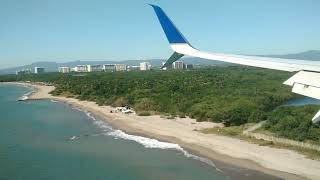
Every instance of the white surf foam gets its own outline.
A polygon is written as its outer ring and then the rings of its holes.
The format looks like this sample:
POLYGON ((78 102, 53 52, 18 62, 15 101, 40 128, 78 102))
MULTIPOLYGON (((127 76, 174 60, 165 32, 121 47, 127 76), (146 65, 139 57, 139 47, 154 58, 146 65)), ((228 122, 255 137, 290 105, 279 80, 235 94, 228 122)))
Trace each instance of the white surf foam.
POLYGON ((152 148, 165 149, 169 149, 184 150, 177 144, 176 144, 164 142, 159 141, 155 139, 152 139, 140 136, 132 135, 126 133, 120 130, 115 130, 107 133, 110 136, 117 137, 123 139, 129 140, 137 142, 147 148, 152 148))
POLYGON ((93 114, 90 112, 86 110, 80 109, 82 108, 77 107, 73 106, 75 107, 71 107, 74 109, 82 112, 85 113, 88 118, 88 119, 93 121, 93 125, 94 124, 105 132, 113 130, 113 128, 109 125, 103 121, 95 118, 93 114))
MULTIPOLYGON (((97 119, 93 116, 91 112, 75 107, 73 107, 73 108, 78 110, 84 112, 90 120, 93 120, 93 123, 103 131, 106 132, 99 135, 104 135, 111 136, 116 139, 122 139, 127 140, 134 141, 142 145, 146 148, 161 149, 168 149, 175 150, 182 153, 182 154, 188 158, 191 158, 199 161, 209 165, 213 167, 218 171, 222 172, 221 170, 217 168, 215 164, 209 159, 201 157, 191 154, 185 150, 178 144, 171 143, 167 142, 164 142, 154 139, 140 136, 128 134, 122 131, 123 130, 114 129, 108 124, 104 121, 97 119)), ((94 134, 97 135, 99 134, 94 134)))
POLYGON ((126 133, 120 130, 114 130, 112 131, 107 133, 107 135, 112 136, 116 138, 119 138, 134 141, 142 145, 146 148, 166 149, 171 149, 176 150, 180 152, 182 152, 183 155, 189 158, 195 159, 207 164, 216 168, 216 170, 221 171, 221 170, 217 168, 215 164, 210 160, 206 158, 201 157, 191 154, 185 150, 178 144, 171 143, 159 141, 158 140, 140 136, 132 135, 126 133))
POLYGON ((33 94, 35 92, 34 89, 30 89, 32 90, 28 92, 23 95, 18 99, 24 101, 30 98, 28 97, 33 94))
POLYGON ((96 121, 96 119, 92 114, 91 112, 85 111, 84 111, 88 118, 92 120, 96 121))
POLYGON ((93 116, 91 112, 85 110, 78 107, 72 105, 72 107, 71 105, 72 109, 83 112, 84 113, 85 113, 88 118, 92 120, 96 120, 94 116, 93 116))
POLYGON ((24 101, 28 99, 29 97, 25 95, 23 95, 23 96, 19 98, 19 100, 24 101))

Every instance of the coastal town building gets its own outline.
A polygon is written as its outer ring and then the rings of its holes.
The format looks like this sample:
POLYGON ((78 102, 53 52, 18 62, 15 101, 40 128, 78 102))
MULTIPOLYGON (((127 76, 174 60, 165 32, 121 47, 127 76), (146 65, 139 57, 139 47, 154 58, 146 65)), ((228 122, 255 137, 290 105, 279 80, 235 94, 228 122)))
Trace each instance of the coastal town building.
POLYGON ((143 62, 141 63, 140 64, 140 71, 149 71, 151 68, 151 66, 149 62, 143 62))
POLYGON ((179 70, 183 70, 184 69, 184 65, 183 61, 175 61, 173 64, 173 69, 179 70))
POLYGON ((126 64, 107 64, 103 65, 77 65, 74 69, 75 72, 99 72, 104 71, 108 72, 119 71, 127 71, 127 69, 128 69, 126 64))
POLYGON ((142 71, 146 71, 151 69, 151 64, 148 62, 144 62, 140 63, 140 70, 142 71))
POLYGON ((107 64, 103 65, 103 70, 106 72, 114 72, 116 70, 115 65, 116 64, 107 64))
POLYGON ((101 65, 87 65, 88 69, 88 72, 101 72, 103 70, 103 66, 101 65))
POLYGON ((115 64, 115 67, 116 71, 127 71, 127 65, 125 64, 115 64))
MULTIPOLYGON (((151 66, 150 62, 141 62, 138 66, 134 65, 129 66, 126 64, 114 64, 94 65, 78 65, 73 68, 63 67, 59 67, 59 72, 65 73, 70 72, 99 72, 103 71, 105 72, 124 71, 137 71, 141 70, 142 71, 146 71, 151 70, 151 66)), ((176 61, 171 65, 162 69, 163 70, 171 69, 184 70, 188 70, 193 69, 193 65, 191 64, 186 64, 185 65, 183 61, 176 61)), ((162 65, 166 64, 162 61, 162 65)))
POLYGON ((69 67, 59 67, 59 72, 62 73, 70 73, 71 72, 71 68, 69 67))
POLYGON ((193 69, 193 64, 184 64, 184 69, 189 70, 193 69))
POLYGON ((31 74, 32 73, 31 69, 21 69, 23 70, 16 71, 16 75, 22 75, 31 74))
POLYGON ((34 73, 36 74, 40 74, 45 72, 45 68, 41 67, 34 67, 34 73))
POLYGON ((77 65, 75 68, 75 72, 88 72, 88 65, 77 65))

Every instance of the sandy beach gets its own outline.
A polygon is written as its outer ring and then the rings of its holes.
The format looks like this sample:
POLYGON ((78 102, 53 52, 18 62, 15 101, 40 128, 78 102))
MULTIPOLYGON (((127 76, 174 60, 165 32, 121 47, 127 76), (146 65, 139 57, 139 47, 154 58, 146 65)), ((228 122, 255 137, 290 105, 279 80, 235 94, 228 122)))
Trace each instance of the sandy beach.
POLYGON ((112 125, 128 133, 134 134, 138 134, 165 141, 176 143, 194 153, 211 159, 238 166, 242 168, 246 168, 259 171, 287 179, 320 179, 320 161, 312 160, 307 158, 302 155, 290 150, 272 148, 251 143, 241 140, 228 137, 211 134, 204 134, 198 131, 204 128, 209 128, 220 125, 209 122, 197 122, 193 119, 187 118, 166 119, 159 116, 138 116, 134 114, 112 113, 109 111, 114 111, 114 108, 109 106, 99 106, 94 102, 82 101, 72 98, 61 97, 53 96, 48 93, 54 90, 54 86, 33 85, 20 83, 20 85, 31 86, 38 90, 29 97, 30 100, 36 100, 49 99, 64 102, 87 110, 99 116, 112 125))

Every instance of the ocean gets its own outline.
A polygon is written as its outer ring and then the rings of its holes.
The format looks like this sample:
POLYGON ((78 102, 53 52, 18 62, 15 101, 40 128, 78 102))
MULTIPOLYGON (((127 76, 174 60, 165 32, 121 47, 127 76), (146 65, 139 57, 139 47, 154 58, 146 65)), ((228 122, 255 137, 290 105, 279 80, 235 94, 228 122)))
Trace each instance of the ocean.
POLYGON ((176 144, 164 142, 144 137, 127 134, 121 130, 115 129, 89 112, 76 108, 64 103, 47 100, 35 101, 16 101, 32 90, 25 87, 5 84, 0 84, 0 180, 107 180, 136 180, 158 180, 181 179, 186 180, 199 179, 203 180, 246 179, 279 179, 259 172, 242 169, 196 156, 188 152, 176 144), (71 136, 75 136, 75 140, 70 140, 71 136))

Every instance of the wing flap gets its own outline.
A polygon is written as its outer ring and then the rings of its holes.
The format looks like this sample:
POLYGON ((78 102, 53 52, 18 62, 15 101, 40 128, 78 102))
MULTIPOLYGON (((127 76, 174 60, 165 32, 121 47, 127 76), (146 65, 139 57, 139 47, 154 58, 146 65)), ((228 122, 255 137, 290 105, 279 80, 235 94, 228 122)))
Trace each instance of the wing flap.
POLYGON ((320 88, 316 87, 303 84, 297 83, 296 82, 293 86, 292 91, 293 92, 297 94, 303 95, 306 96, 317 99, 320 99, 320 88))
POLYGON ((294 86, 293 87, 292 92, 306 96, 318 99, 320 99, 320 73, 303 71, 300 71, 283 83, 286 85, 294 86))
POLYGON ((292 76, 291 78, 284 82, 284 84, 292 86, 296 83, 312 86, 314 86, 320 88, 320 74, 316 72, 301 71, 292 76))

